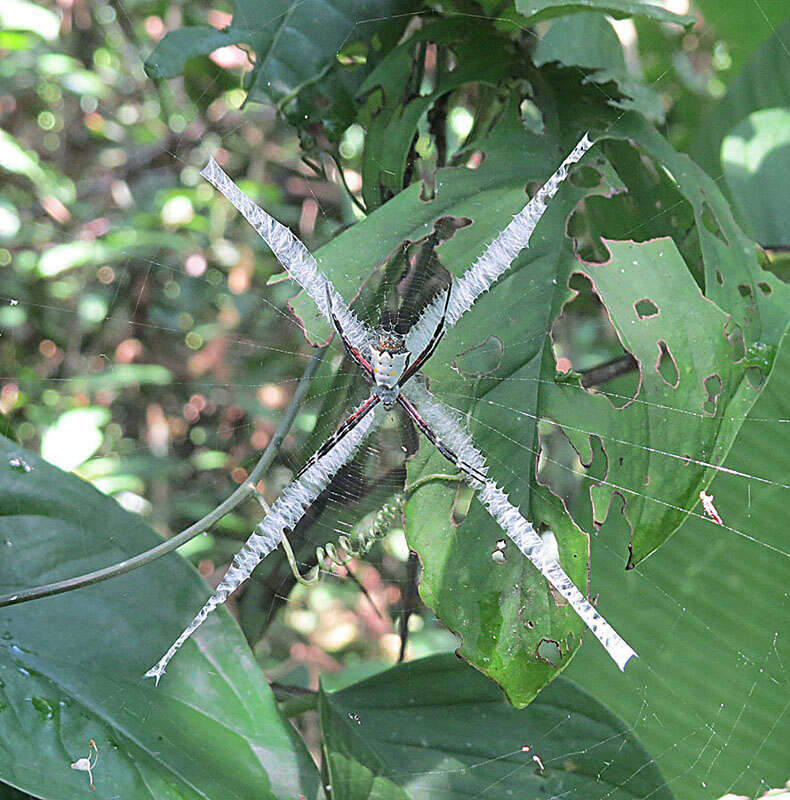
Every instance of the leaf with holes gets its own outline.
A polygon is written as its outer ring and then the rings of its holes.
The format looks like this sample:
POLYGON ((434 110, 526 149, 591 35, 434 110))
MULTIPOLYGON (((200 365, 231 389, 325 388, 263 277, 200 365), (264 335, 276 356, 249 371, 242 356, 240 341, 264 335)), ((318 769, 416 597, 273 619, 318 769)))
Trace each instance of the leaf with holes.
POLYGON ((578 265, 577 270, 588 278, 604 306, 622 344, 638 363, 638 385, 632 398, 602 390, 593 394, 586 392, 579 381, 553 382, 551 373, 544 370, 539 409, 540 417, 551 420, 570 442, 582 463, 595 476, 584 488, 589 491, 591 516, 576 520, 583 527, 600 526, 614 507, 624 515, 632 532, 629 563, 632 567, 656 549, 685 519, 723 461, 746 414, 757 399, 761 376, 750 374, 742 351, 734 353, 727 336, 729 316, 701 294, 671 238, 640 243, 608 241, 610 257, 606 263, 578 265))
MULTIPOLYGON (((86 797, 88 775, 69 769, 69 764, 86 755, 91 738, 99 746, 99 761, 94 774, 97 798, 284 798, 320 796, 319 776, 301 740, 276 708, 274 698, 242 636, 227 610, 219 610, 184 649, 160 687, 141 677, 207 596, 205 584, 185 561, 173 554, 130 574, 64 595, 1 609, 0 620, 0 779, 39 797, 60 800, 86 797)), ((0 541, 7 556, 0 563, 0 584, 5 592, 86 572, 128 557, 162 541, 145 523, 73 475, 65 474, 4 438, 0 440, 0 541)))
POLYGON ((507 704, 499 690, 476 671, 451 655, 439 655, 398 666, 338 692, 321 691, 320 710, 333 797, 356 800, 374 797, 389 800, 483 797, 493 800, 521 797, 576 795, 624 800, 648 797, 658 800, 671 800, 672 795, 649 756, 623 722, 572 683, 561 678, 545 690, 527 710, 515 710, 507 704))
MULTIPOLYGON (((625 232, 658 215, 678 241, 696 237, 700 264, 684 263, 670 241, 661 257, 649 242, 644 255, 671 261, 670 280, 677 280, 685 314, 677 331, 668 327, 664 296, 652 298, 634 285, 606 296, 629 337, 632 320, 654 333, 651 347, 639 345, 656 397, 685 391, 705 435, 674 452, 693 460, 687 468, 677 458, 657 476, 663 504, 638 499, 634 508, 653 527, 635 542, 635 560, 642 557, 671 533, 658 519, 679 526, 711 476, 713 459, 725 453, 756 391, 742 383, 747 364, 734 365, 725 334, 747 346, 747 360, 759 351, 768 365, 783 313, 778 300, 784 289, 757 264, 753 246, 740 232, 715 184, 686 157, 677 153, 637 115, 629 112, 605 135, 605 150, 594 150, 556 196, 530 243, 506 275, 445 338, 425 369, 435 395, 467 415, 477 444, 489 459, 493 476, 534 524, 553 530, 564 569, 586 591, 593 508, 588 498, 588 514, 572 520, 550 490, 536 483, 540 442, 535 420, 544 417, 589 433, 599 425, 583 418, 589 408, 609 401, 563 384, 555 392, 575 393, 581 404, 558 418, 547 399, 555 389, 555 361, 547 334, 571 295, 566 281, 578 266, 565 226, 580 200, 604 199, 627 188, 635 200, 621 221, 625 232), (665 215, 654 207, 644 214, 653 167, 639 157, 641 150, 659 166, 654 172, 667 177, 666 195, 688 204, 688 216, 665 215), (680 357, 676 338, 700 306, 706 335, 719 335, 709 346, 692 331, 680 357), (600 157, 616 143, 637 156, 625 168, 600 157), (759 297, 745 298, 736 286, 745 282, 769 287, 759 297), (712 406, 729 411, 733 420, 707 421, 712 406), (694 280, 705 281, 707 300, 701 296, 694 280), (724 285, 716 279, 721 266, 724 285)), ((423 561, 422 597, 462 639, 460 653, 504 687, 513 702, 525 705, 569 661, 579 642, 582 624, 524 558, 506 552, 504 565, 491 560, 502 532, 481 508, 455 485, 438 480, 426 483, 409 498, 406 517, 407 537, 423 561)), ((606 99, 593 87, 579 87, 576 75, 575 101, 559 104, 559 129, 549 119, 541 137, 522 126, 515 96, 489 135, 474 142, 483 159, 478 168, 458 167, 437 170, 435 196, 426 203, 415 184, 317 252, 320 263, 347 299, 366 293, 381 264, 406 241, 416 242, 432 235, 440 219, 456 220, 458 229, 437 248, 438 258, 456 275, 461 273, 525 201, 524 187, 544 181, 576 141, 574 114, 607 119, 606 99)), ((643 456, 659 445, 644 416, 625 440, 638 456, 622 490, 644 494, 643 456)), ((409 481, 447 472, 447 464, 425 441, 409 468, 409 481)), ((299 295, 290 304, 314 339, 325 339, 328 331, 307 298, 299 295)), ((543 68, 545 103, 554 93, 568 100, 568 70, 543 68)), ((606 509, 607 486, 600 456, 590 465, 601 486, 594 498, 597 522, 606 509)), ((630 253, 617 251, 626 263, 613 265, 634 280, 642 280, 630 253)), ((371 324, 378 320, 374 303, 368 313, 371 324)), ((620 413, 608 405, 606 420, 620 413)))
POLYGON ((769 379, 708 491, 725 525, 719 526, 698 507, 672 539, 623 580, 621 546, 630 534, 620 515, 612 515, 593 542, 593 590, 600 592, 602 614, 626 621, 628 634, 641 657, 629 669, 626 680, 612 668, 604 652, 585 647, 566 673, 622 717, 635 722, 636 731, 679 800, 697 800, 702 796, 761 796, 766 786, 782 786, 788 778, 787 744, 790 739, 787 687, 790 658, 790 598, 786 590, 788 567, 787 503, 790 450, 787 446, 790 382, 790 337, 784 336, 769 379))
POLYGON ((660 99, 655 91, 629 72, 626 64, 622 46, 611 24, 603 13, 577 13, 556 19, 547 32, 537 43, 533 56, 534 63, 538 66, 554 61, 570 66, 577 66, 590 72, 583 80, 600 84, 614 83, 623 96, 611 98, 610 103, 616 108, 637 110, 653 121, 663 122, 665 114, 660 99))

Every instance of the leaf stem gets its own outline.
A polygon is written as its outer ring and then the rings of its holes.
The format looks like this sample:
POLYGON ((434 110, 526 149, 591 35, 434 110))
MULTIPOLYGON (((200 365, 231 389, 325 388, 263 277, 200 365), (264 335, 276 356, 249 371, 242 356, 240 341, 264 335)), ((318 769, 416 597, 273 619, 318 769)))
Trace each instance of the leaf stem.
POLYGON ((171 552, 207 530, 254 492, 256 484, 268 469, 290 429, 309 387, 309 383, 327 350, 326 346, 316 350, 304 372, 282 420, 248 479, 220 504, 205 516, 178 534, 148 550, 110 566, 72 578, 47 584, 10 594, 0 596, 0 608, 70 591, 107 580, 146 565, 171 552))

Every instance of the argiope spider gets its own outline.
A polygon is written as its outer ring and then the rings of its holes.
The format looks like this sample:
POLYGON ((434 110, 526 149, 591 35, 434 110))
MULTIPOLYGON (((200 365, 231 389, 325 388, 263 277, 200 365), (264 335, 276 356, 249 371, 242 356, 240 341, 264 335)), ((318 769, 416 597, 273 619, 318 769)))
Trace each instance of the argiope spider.
POLYGON ((286 528, 291 531, 341 467, 348 462, 379 421, 381 408, 392 409, 397 403, 437 450, 457 468, 491 515, 519 549, 566 600, 595 635, 621 670, 635 652, 592 606, 567 575, 554 554, 545 546, 540 536, 488 474, 487 463, 458 418, 447 412, 416 376, 435 351, 444 334, 509 267, 522 249, 528 246, 532 232, 570 169, 593 144, 586 133, 552 176, 466 272, 431 301, 405 336, 383 329, 374 334, 356 316, 341 297, 302 242, 259 207, 239 189, 212 158, 201 174, 237 208, 267 243, 292 279, 304 289, 339 335, 350 358, 358 365, 371 389, 369 396, 304 465, 300 473, 283 491, 237 555, 214 594, 159 662, 145 674, 159 681, 170 659, 207 616, 248 578, 257 564, 281 543, 286 528))

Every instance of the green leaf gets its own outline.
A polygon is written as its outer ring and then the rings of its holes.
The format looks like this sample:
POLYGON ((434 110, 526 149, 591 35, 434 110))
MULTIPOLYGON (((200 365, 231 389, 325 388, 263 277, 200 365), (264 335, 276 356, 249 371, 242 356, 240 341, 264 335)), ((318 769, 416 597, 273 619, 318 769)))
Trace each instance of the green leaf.
POLYGON ((790 18, 773 30, 735 78, 729 84, 726 95, 706 113, 699 127, 699 135, 690 153, 713 178, 721 174, 720 154, 721 144, 725 136, 752 112, 767 108, 790 107, 790 71, 788 65, 787 43, 790 39, 790 18))
POLYGON ((281 104, 318 82, 337 64, 337 57, 342 48, 354 41, 369 41, 380 26, 385 25, 388 18, 401 15, 410 9, 413 3, 408 0, 366 0, 350 4, 342 0, 275 0, 266 4, 250 0, 234 0, 233 22, 227 29, 220 31, 208 26, 191 26, 168 33, 145 61, 145 68, 150 77, 157 79, 175 77, 182 74, 189 59, 201 55, 207 55, 219 47, 243 43, 256 53, 255 67, 246 80, 249 100, 281 104))
POLYGON ((725 794, 758 796, 766 786, 783 785, 788 776, 787 743, 790 739, 790 716, 787 712, 787 666, 790 661, 790 602, 786 593, 788 565, 787 506, 790 451, 787 445, 787 399, 790 395, 790 348, 786 337, 774 361, 773 373, 709 490, 725 526, 707 520, 699 506, 670 542, 624 578, 620 544, 629 533, 615 514, 593 541, 593 589, 600 594, 602 614, 625 621, 624 633, 641 657, 621 676, 595 648, 583 648, 567 674, 624 718, 633 721, 641 742, 648 748, 679 800, 697 800, 702 796, 715 798, 725 794))
MULTIPOLYGON (((759 393, 747 378, 747 365, 731 359, 731 346, 724 332, 730 317, 701 294, 671 238, 641 243, 607 241, 611 257, 606 263, 580 266, 578 271, 587 276, 603 303, 622 344, 639 362, 639 386, 633 403, 601 393, 587 394, 579 381, 554 382, 545 372, 539 405, 541 419, 551 419, 579 454, 580 462, 600 477, 589 489, 594 523, 601 524, 614 502, 634 532, 629 545, 632 566, 650 554, 678 528, 698 501, 699 493, 712 479, 716 464, 723 460, 739 427, 759 393), (671 416, 668 408, 700 412, 671 416), (687 455, 697 463, 688 463, 687 455)), ((576 521, 585 527, 585 517, 576 521)))
MULTIPOLYGON (((702 262, 702 275, 694 277, 704 286, 704 295, 733 317, 727 335, 738 333, 733 326, 738 326, 746 343, 763 342, 775 347, 784 331, 787 318, 786 309, 790 299, 790 288, 760 266, 755 245, 738 226, 727 201, 714 181, 690 157, 674 150, 667 141, 637 115, 629 111, 605 135, 634 142, 660 165, 684 200, 690 204, 695 224, 693 234, 698 239, 702 262)), ((642 187, 634 187, 633 194, 640 194, 644 186, 644 176, 648 171, 631 169, 629 174, 622 172, 620 176, 626 184, 642 182, 642 187)), ((665 216, 660 211, 668 213, 673 210, 655 206, 656 198, 642 196, 641 203, 653 202, 652 206, 642 205, 645 218, 665 216)), ((643 221, 635 218, 631 232, 640 231, 643 221)), ((672 235, 679 242, 678 233, 672 235)), ((693 271, 695 264, 688 264, 693 271)))
POLYGON ((611 99, 610 104, 617 108, 637 110, 653 121, 664 122, 664 109, 655 91, 629 72, 626 66, 622 46, 610 22, 604 14, 583 12, 562 17, 553 22, 547 32, 538 42, 533 55, 533 61, 538 66, 554 61, 591 70, 585 81, 603 84, 611 82, 616 85, 624 97, 611 99))
POLYGON ((721 162, 734 203, 746 228, 754 238, 765 246, 774 247, 790 245, 790 228, 787 203, 787 188, 790 183, 790 107, 761 110, 751 114, 734 128, 722 142, 721 162))
MULTIPOLYGON (((69 769, 69 764, 87 753, 90 738, 97 742, 100 757, 94 776, 97 798, 286 798, 319 796, 318 776, 305 748, 287 721, 279 717, 273 697, 229 612, 219 609, 181 653, 158 688, 141 677, 205 600, 207 587, 181 557, 173 554, 129 575, 63 595, 1 610, 0 622, 0 779, 38 797, 56 800, 86 797, 87 774, 69 769)), ((0 545, 6 553, 0 564, 0 584, 5 592, 76 575, 117 561, 155 545, 162 540, 136 516, 128 513, 84 482, 53 467, 5 439, 0 439, 0 545)))
POLYGON ((672 797, 653 761, 622 721, 568 680, 560 679, 544 690, 528 709, 518 711, 509 706, 499 690, 487 679, 449 653, 401 665, 337 692, 320 691, 320 711, 332 796, 346 800, 428 798, 439 800, 462 797, 491 798, 579 796, 587 797, 668 799, 672 797))
POLYGON ((368 209, 372 210, 402 189, 410 151, 423 116, 441 97, 468 83, 479 82, 495 85, 518 73, 510 47, 510 43, 491 27, 478 20, 456 19, 437 22, 426 26, 389 53, 371 74, 359 90, 360 95, 367 95, 371 119, 368 124, 362 162, 363 194, 368 209), (423 93, 414 83, 420 76, 424 51, 418 44, 431 42, 438 46, 436 74, 432 91, 423 93), (491 52, 500 52, 500 58, 492 59, 491 52), (452 63, 447 57, 452 52, 452 63))
POLYGON ((664 22, 674 23, 688 27, 694 24, 695 18, 692 14, 680 15, 669 11, 660 5, 639 0, 516 0, 516 10, 532 23, 566 14, 587 11, 599 11, 620 18, 630 16, 639 16, 664 22))

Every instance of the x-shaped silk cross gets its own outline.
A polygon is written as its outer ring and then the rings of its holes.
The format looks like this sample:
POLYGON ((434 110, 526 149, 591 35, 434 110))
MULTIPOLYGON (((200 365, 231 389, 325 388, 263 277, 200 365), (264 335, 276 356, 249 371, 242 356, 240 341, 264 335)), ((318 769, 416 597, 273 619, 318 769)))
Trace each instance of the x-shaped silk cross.
POLYGON ((486 509, 520 550, 579 615, 622 671, 635 652, 597 612, 564 571, 559 562, 532 526, 488 475, 487 463, 456 415, 448 411, 420 382, 411 380, 434 351, 445 331, 457 322, 510 266, 520 251, 528 245, 532 232, 573 164, 593 145, 586 134, 544 185, 465 273, 431 301, 405 337, 405 356, 392 349, 364 325, 344 301, 302 242, 253 202, 212 159, 200 174, 215 186, 257 230, 294 281, 302 287, 340 336, 347 351, 373 386, 370 396, 355 410, 304 467, 301 473, 285 488, 235 558, 213 595, 157 664, 145 674, 158 682, 171 658, 213 610, 227 599, 251 574, 255 567, 281 543, 285 530, 292 530, 338 471, 349 462, 381 418, 381 408, 399 404, 442 455, 455 464, 486 509))

